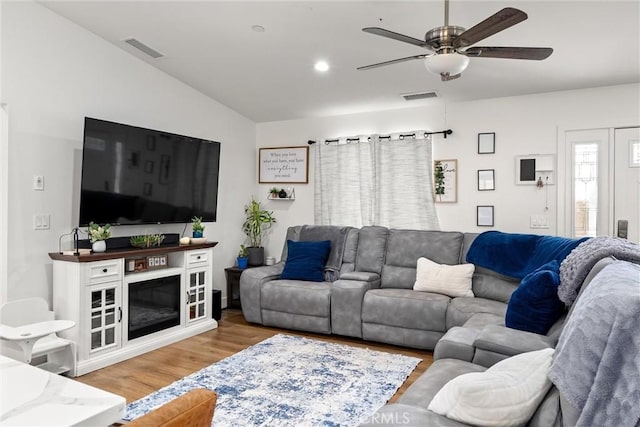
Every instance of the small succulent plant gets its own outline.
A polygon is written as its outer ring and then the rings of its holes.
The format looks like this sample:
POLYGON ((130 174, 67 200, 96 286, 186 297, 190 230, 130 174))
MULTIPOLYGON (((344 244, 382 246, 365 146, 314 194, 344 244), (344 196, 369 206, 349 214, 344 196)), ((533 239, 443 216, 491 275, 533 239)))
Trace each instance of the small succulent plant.
POLYGON ((139 248, 147 248, 155 246, 159 246, 165 238, 165 236, 161 234, 146 234, 144 235, 132 236, 130 239, 131 246, 139 248))

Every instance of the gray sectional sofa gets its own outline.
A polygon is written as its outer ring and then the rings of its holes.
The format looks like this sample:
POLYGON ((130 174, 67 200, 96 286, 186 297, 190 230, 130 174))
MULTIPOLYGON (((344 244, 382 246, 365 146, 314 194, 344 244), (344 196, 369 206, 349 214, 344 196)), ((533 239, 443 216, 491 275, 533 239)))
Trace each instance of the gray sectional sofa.
MULTIPOLYGON (((242 309, 246 320, 253 323, 318 333, 335 334, 392 344, 430 350, 453 328, 465 325, 479 329, 487 325, 502 325, 511 292, 518 286, 519 280, 500 275, 485 269, 477 268, 472 278, 474 297, 450 297, 435 293, 413 291, 418 257, 426 257, 440 264, 456 265, 463 263, 468 249, 477 235, 472 233, 391 229, 377 226, 366 226, 361 228, 344 228, 346 237, 343 249, 339 278, 335 281, 315 282, 278 279, 285 263, 249 269, 242 274, 240 284, 242 309)), ((316 231, 334 231, 335 226, 297 226, 288 228, 287 239, 298 240, 306 228, 312 228, 316 231)), ((460 335, 464 346, 469 333, 457 333, 452 339, 460 335)), ((281 259, 286 260, 286 241, 281 259)))
POLYGON ((640 324, 640 268, 624 277, 613 277, 603 270, 608 267, 618 268, 623 262, 607 256, 595 264, 581 285, 580 296, 598 279, 599 283, 587 298, 578 298, 562 321, 569 328, 583 329, 558 339, 492 325, 480 331, 470 331, 475 338, 475 356, 464 356, 469 349, 447 349, 445 357, 437 352, 442 345, 451 346, 451 342, 442 341, 437 344, 433 364, 392 404, 387 404, 375 413, 363 426, 397 425, 399 419, 404 426, 456 427, 469 425, 440 415, 428 409, 436 394, 450 381, 464 374, 484 372, 498 361, 514 355, 559 345, 549 376, 552 380, 551 387, 541 399, 534 412, 524 425, 534 427, 599 426, 603 427, 640 426, 640 410, 637 406, 640 380, 637 328, 640 324), (584 406, 580 410, 568 396, 584 398, 584 406), (558 378, 558 372, 565 373, 575 383, 558 378), (621 331, 618 341, 612 329, 622 325, 621 331), (615 285, 623 282, 628 285, 620 292, 615 285), (572 323, 570 319, 574 312, 580 312, 572 323), (602 328, 592 326, 602 323, 602 328))
MULTIPOLYGON (((636 332, 640 326, 640 268, 635 267, 623 277, 609 277, 603 269, 620 262, 606 253, 640 264, 640 246, 630 244, 617 251, 601 251, 597 244, 579 251, 591 257, 590 264, 583 261, 584 276, 577 275, 580 284, 578 298, 569 311, 554 324, 545 336, 504 327, 504 321, 508 300, 521 281, 477 266, 472 277, 473 297, 450 297, 435 293, 414 291, 417 258, 426 257, 440 264, 462 264, 477 234, 468 233, 387 229, 383 227, 364 227, 360 229, 346 228, 338 279, 317 283, 278 279, 285 263, 246 270, 241 277, 241 296, 243 313, 247 321, 272 326, 322 333, 330 333, 434 351, 434 363, 403 394, 396 403, 385 405, 364 425, 442 426, 447 427, 468 425, 438 414, 428 409, 434 397, 451 380, 467 373, 483 372, 497 363, 514 355, 549 348, 556 348, 554 356, 570 367, 565 370, 578 378, 578 388, 588 395, 586 407, 578 411, 573 395, 574 383, 561 381, 562 389, 554 384, 540 399, 526 425, 531 427, 590 425, 639 427, 640 423, 640 408, 636 410, 640 391, 639 359, 640 345, 636 332), (626 281, 628 286, 616 295, 608 295, 610 286, 626 281), (580 297, 597 280, 596 296, 580 297), (589 343, 589 352, 582 351, 585 341, 589 343), (621 336, 612 333, 620 324, 621 336), (585 328, 573 335, 575 326, 585 328)), ((297 226, 288 229, 287 239, 299 240, 305 227, 314 227, 315 236, 322 235, 322 226, 297 226)), ((281 259, 287 259, 286 242, 281 259)))

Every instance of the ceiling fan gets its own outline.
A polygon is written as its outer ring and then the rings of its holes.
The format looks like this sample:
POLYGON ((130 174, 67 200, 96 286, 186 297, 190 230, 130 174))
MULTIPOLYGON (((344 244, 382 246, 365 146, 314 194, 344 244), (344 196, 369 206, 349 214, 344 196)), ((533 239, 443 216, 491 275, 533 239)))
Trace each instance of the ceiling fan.
POLYGON ((434 28, 427 32, 423 41, 419 39, 377 27, 362 28, 365 32, 389 38, 421 47, 434 52, 430 54, 421 54, 359 67, 358 70, 366 70, 416 59, 424 59, 425 66, 428 70, 441 76, 442 82, 457 79, 466 68, 470 57, 539 60, 544 60, 552 54, 553 49, 546 47, 492 47, 470 46, 488 37, 506 29, 527 19, 527 13, 514 8, 505 8, 467 30, 461 27, 449 25, 449 0, 445 0, 444 19, 444 26, 434 28))

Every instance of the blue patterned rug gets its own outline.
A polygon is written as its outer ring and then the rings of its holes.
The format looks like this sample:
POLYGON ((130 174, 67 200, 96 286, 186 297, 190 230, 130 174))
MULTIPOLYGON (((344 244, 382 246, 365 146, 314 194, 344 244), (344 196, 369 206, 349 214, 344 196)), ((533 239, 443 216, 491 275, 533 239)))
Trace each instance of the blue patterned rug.
POLYGON ((279 334, 173 383, 143 398, 128 405, 125 420, 132 420, 192 389, 203 388, 214 390, 219 394, 212 424, 216 427, 234 426, 354 426, 363 422, 390 399, 421 360, 398 354, 386 353, 288 335, 279 334))

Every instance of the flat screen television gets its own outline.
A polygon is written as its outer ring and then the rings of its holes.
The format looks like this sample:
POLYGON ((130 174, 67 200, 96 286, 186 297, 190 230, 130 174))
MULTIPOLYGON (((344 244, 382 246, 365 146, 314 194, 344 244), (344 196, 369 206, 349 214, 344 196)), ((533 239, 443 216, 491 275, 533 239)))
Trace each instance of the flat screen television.
POLYGON ((190 222, 194 216, 202 217, 204 222, 212 222, 216 220, 221 143, 91 118, 85 117, 81 186, 79 225, 86 226, 92 221, 99 224, 109 223, 115 225, 178 223, 190 222))

